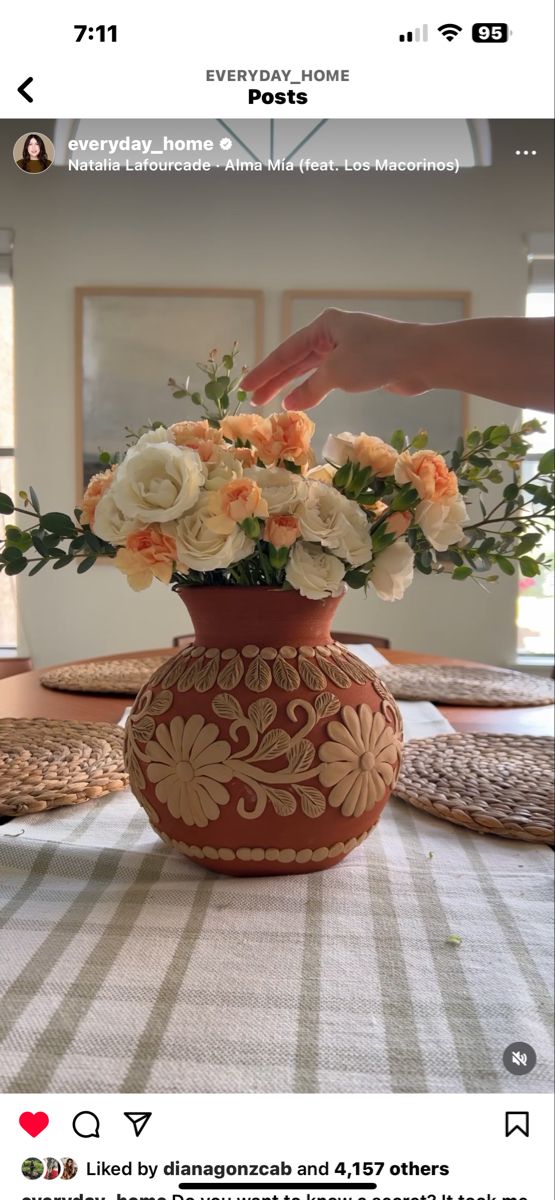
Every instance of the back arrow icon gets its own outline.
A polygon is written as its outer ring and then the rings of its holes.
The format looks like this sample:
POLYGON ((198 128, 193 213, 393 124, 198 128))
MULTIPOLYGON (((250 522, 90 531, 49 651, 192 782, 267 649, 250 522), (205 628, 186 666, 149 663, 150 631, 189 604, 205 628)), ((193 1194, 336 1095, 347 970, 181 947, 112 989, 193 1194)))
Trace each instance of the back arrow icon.
POLYGON ((30 103, 34 102, 33 101, 33 97, 27 93, 26 89, 28 85, 33 82, 33 77, 28 77, 17 89, 18 93, 26 100, 30 103))

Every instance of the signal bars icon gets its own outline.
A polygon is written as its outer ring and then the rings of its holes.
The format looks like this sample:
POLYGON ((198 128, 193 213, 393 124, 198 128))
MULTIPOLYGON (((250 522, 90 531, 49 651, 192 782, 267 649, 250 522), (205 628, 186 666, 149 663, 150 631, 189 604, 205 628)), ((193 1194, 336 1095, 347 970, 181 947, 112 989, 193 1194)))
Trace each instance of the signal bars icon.
POLYGON ((428 25, 424 24, 422 27, 418 27, 405 33, 399 34, 399 41, 409 43, 422 41, 427 43, 428 39, 428 25))

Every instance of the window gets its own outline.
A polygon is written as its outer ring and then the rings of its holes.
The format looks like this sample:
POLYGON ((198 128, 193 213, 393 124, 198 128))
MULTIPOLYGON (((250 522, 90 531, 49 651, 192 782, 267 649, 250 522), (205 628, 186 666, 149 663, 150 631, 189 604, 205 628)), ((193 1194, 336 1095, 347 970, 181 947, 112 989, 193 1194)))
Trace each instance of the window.
MULTIPOLYGON (((13 293, 11 266, 12 258, 12 234, 10 230, 0 230, 0 491, 14 494, 14 379, 13 360, 14 356, 13 293)), ((0 655, 7 650, 13 650, 17 642, 16 580, 0 573, 0 655)), ((3 519, 0 515, 0 524, 3 519)))
MULTIPOLYGON (((555 578, 553 568, 532 579, 520 577, 517 617, 517 650, 519 655, 553 656, 554 652, 553 603, 555 578)), ((529 240, 528 256, 530 271, 529 288, 527 296, 526 315, 532 317, 548 317, 554 314, 553 268, 554 264, 553 238, 549 239, 547 235, 532 235, 529 240)), ((525 410, 523 414, 524 421, 536 416, 545 425, 545 432, 534 434, 531 438, 532 447, 525 464, 524 473, 526 479, 532 478, 537 469, 537 464, 543 453, 555 445, 555 421, 552 415, 525 410)), ((540 547, 549 557, 553 556, 554 544, 552 535, 547 533, 540 547)))

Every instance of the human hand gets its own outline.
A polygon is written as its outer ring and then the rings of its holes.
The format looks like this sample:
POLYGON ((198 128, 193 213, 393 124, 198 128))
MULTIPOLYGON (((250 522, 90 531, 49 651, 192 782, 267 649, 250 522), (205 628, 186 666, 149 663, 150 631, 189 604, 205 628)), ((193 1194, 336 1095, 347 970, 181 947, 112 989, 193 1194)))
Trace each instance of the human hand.
POLYGON ((318 405, 333 388, 340 388, 347 392, 360 392, 380 388, 403 395, 416 395, 428 389, 421 364, 422 331, 427 327, 377 316, 331 308, 324 311, 311 323, 288 338, 243 378, 241 386, 252 394, 250 398, 253 405, 262 406, 268 403, 291 381, 312 370, 312 374, 284 398, 283 408, 290 410, 305 410, 318 405))

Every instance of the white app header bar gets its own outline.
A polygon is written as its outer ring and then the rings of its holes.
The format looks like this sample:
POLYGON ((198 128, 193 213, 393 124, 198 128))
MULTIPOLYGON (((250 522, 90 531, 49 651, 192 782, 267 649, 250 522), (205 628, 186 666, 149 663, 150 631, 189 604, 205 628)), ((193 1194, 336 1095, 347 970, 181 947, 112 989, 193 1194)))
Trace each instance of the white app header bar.
POLYGON ((34 0, 26 5, 12 5, 2 17, 3 69, 0 84, 0 116, 14 118, 67 117, 203 117, 312 119, 316 116, 380 118, 436 117, 547 118, 553 116, 553 6, 551 0, 537 0, 531 7, 514 0, 453 0, 447 15, 444 0, 424 0, 416 8, 409 0, 381 7, 358 0, 281 0, 274 4, 253 0, 209 0, 195 6, 176 0, 159 0, 151 7, 128 0, 76 5, 74 0, 60 0, 53 6, 34 0))

